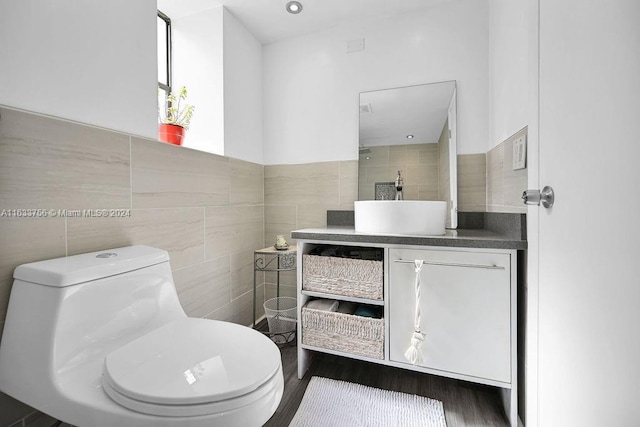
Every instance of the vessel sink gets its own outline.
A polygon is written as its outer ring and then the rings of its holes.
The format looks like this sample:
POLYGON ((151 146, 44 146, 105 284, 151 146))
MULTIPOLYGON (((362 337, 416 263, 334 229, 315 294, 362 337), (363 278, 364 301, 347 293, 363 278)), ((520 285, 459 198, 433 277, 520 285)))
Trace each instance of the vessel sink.
POLYGON ((373 201, 355 201, 355 231, 359 233, 373 234, 424 236, 445 235, 447 203, 443 201, 412 201, 377 200, 373 201))

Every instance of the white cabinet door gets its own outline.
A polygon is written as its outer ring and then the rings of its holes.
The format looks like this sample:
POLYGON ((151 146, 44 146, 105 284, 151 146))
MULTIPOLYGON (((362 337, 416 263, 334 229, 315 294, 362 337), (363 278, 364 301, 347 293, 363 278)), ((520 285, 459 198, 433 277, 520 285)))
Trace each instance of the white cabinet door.
POLYGON ((392 361, 410 364, 403 354, 409 348, 414 328, 415 286, 415 270, 412 264, 395 262, 395 260, 412 260, 419 259, 450 264, 467 264, 483 266, 499 266, 505 269, 492 269, 444 265, 424 265, 421 272, 421 329, 427 335, 422 347, 424 360, 420 365, 428 368, 509 383, 511 382, 511 330, 510 305, 511 297, 510 254, 501 253, 425 250, 391 249, 389 253, 389 323, 390 357, 392 361))

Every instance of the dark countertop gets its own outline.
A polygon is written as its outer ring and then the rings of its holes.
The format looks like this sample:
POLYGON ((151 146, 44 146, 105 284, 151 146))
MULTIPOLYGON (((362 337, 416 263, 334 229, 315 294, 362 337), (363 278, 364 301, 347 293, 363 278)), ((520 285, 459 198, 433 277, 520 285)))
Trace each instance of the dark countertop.
POLYGON ((324 228, 311 228, 292 231, 290 237, 300 240, 312 240, 333 241, 387 245, 405 245, 428 246, 456 247, 525 250, 527 246, 527 241, 484 229, 469 229, 447 230, 445 236, 413 236, 391 235, 377 235, 357 233, 353 226, 329 226, 324 228))

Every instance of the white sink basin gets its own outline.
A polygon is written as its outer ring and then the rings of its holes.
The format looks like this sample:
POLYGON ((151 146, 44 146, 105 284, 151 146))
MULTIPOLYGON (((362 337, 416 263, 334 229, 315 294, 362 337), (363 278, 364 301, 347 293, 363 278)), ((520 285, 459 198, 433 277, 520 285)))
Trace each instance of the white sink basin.
POLYGON ((445 235, 447 203, 443 201, 401 201, 378 200, 374 201, 355 201, 355 231, 360 233, 422 236, 445 235))

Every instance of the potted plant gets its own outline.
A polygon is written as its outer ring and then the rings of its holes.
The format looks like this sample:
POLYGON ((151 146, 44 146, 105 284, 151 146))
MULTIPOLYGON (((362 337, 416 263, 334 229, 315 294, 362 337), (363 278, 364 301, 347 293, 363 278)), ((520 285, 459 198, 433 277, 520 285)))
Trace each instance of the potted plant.
POLYGON ((168 96, 165 111, 161 114, 159 108, 159 123, 158 136, 159 140, 177 145, 182 145, 185 132, 188 128, 194 111, 194 106, 186 103, 187 91, 186 87, 182 86, 177 97, 172 91, 168 96))

